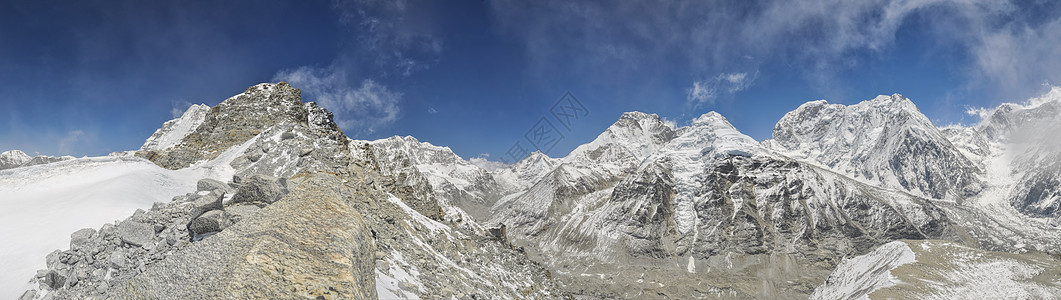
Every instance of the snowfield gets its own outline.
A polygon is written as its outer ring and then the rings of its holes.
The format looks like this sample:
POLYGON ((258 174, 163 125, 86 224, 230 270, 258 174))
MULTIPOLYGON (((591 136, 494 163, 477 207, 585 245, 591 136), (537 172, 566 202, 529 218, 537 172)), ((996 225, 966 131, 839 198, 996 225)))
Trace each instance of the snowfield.
POLYGON ((145 159, 126 154, 82 158, 48 164, 24 167, 0 171, 0 226, 6 230, 0 230, 0 266, 4 271, 0 276, 0 298, 14 299, 33 286, 28 283, 37 270, 46 268, 45 257, 53 251, 69 249, 69 234, 83 228, 99 229, 103 224, 122 220, 129 217, 138 209, 148 209, 156 202, 168 202, 175 196, 195 191, 198 180, 208 178, 228 181, 235 171, 228 164, 255 140, 251 139, 248 143, 233 147, 214 160, 202 162, 180 170, 164 169, 145 159))
POLYGON ((0 276, 0 298, 15 299, 30 286, 28 276, 45 267, 45 256, 56 249, 69 249, 69 234, 82 228, 99 229, 103 224, 126 218, 138 209, 146 209, 156 202, 169 201, 173 196, 195 190, 198 173, 191 170, 174 171, 163 169, 146 160, 133 157, 95 157, 0 171, 0 225, 7 230, 0 230, 0 260, 5 271, 0 276))

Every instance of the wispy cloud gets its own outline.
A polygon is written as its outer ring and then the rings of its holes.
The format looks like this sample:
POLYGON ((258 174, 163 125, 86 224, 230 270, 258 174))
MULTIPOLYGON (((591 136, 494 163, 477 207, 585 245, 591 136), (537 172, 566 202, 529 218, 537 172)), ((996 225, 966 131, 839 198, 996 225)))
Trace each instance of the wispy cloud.
POLYGON ((359 0, 355 1, 333 1, 332 6, 339 19, 352 33, 344 43, 347 47, 327 66, 304 66, 279 71, 274 76, 273 81, 285 81, 303 90, 305 100, 317 102, 334 113, 337 122, 347 133, 357 136, 375 133, 380 129, 394 123, 400 116, 403 93, 387 86, 428 68, 438 59, 443 47, 442 40, 436 36, 432 25, 406 16, 425 9, 419 1, 397 1, 359 0))
POLYGON ((739 73, 724 73, 711 78, 699 81, 693 82, 693 86, 687 90, 687 102, 696 107, 713 104, 720 95, 730 95, 744 90, 751 86, 755 80, 758 73, 749 74, 744 71, 739 73))
POLYGON ((1042 24, 1013 23, 997 30, 977 37, 981 40, 974 41, 973 53, 982 79, 1005 88, 1008 94, 1019 93, 1025 95, 1038 91, 1031 89, 1037 86, 1056 84, 1061 84, 1061 58, 1058 54, 1061 44, 1061 17, 1042 24))
MULTIPOLYGON (((561 0, 526 1, 495 0, 491 2, 494 18, 502 32, 516 37, 528 50, 529 58, 538 69, 549 69, 555 61, 575 61, 575 70, 595 74, 662 74, 685 71, 695 83, 689 93, 693 102, 709 102, 723 90, 711 88, 717 80, 703 75, 763 68, 764 64, 785 65, 800 71, 799 75, 820 90, 833 89, 840 74, 860 67, 866 60, 881 57, 896 47, 896 35, 904 25, 915 21, 933 36, 930 46, 943 47, 958 57, 968 54, 972 58, 959 60, 955 69, 968 71, 959 75, 979 86, 985 86, 1003 91, 1041 92, 1038 86, 1042 81, 1061 82, 1061 56, 1055 54, 1061 43, 1061 5, 1054 1, 934 0, 858 1, 835 0, 699 1, 591 1, 574 3, 561 0)), ((544 70, 545 77, 553 70, 544 70)))
POLYGON ((313 99, 323 106, 331 110, 336 116, 336 121, 342 128, 355 131, 354 133, 371 134, 381 127, 392 124, 399 116, 402 93, 392 91, 385 86, 371 79, 363 79, 358 86, 351 85, 346 73, 342 69, 302 67, 294 70, 284 71, 277 74, 275 79, 287 82, 303 90, 306 98, 313 99))

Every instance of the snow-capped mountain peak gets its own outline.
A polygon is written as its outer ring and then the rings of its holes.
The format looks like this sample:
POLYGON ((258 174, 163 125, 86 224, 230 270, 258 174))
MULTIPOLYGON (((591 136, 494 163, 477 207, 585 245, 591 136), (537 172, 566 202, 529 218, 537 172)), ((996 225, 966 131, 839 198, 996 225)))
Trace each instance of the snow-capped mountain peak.
POLYGON ((695 151, 697 156, 708 156, 712 157, 730 155, 750 156, 763 153, 762 148, 754 139, 740 132, 724 117, 719 113, 712 111, 695 118, 690 126, 681 128, 677 131, 681 133, 666 146, 666 152, 682 152, 695 151))
POLYGON ((563 159, 567 161, 582 160, 602 163, 610 163, 624 165, 637 163, 651 155, 676 136, 675 130, 657 115, 638 112, 626 112, 616 122, 609 127, 594 140, 589 143, 579 146, 563 159))
MULTIPOLYGON (((411 136, 393 136, 388 138, 372 141, 370 143, 380 148, 385 148, 389 151, 379 152, 376 155, 390 155, 400 153, 408 158, 412 164, 416 165, 423 164, 467 164, 467 161, 454 153, 449 147, 437 146, 427 142, 422 142, 411 136)), ((390 157, 380 157, 386 161, 391 161, 390 157)))
POLYGON ((950 198, 967 196, 979 190, 978 170, 975 164, 962 154, 932 122, 917 109, 913 102, 899 94, 889 96, 880 96, 854 105, 830 104, 823 100, 809 102, 786 114, 775 126, 772 140, 764 141, 763 145, 786 156, 828 168, 868 183, 884 187, 906 190, 934 198, 950 198))
POLYGON ((20 150, 11 150, 0 153, 0 170, 4 169, 13 168, 19 166, 28 162, 33 158, 28 155, 20 150))

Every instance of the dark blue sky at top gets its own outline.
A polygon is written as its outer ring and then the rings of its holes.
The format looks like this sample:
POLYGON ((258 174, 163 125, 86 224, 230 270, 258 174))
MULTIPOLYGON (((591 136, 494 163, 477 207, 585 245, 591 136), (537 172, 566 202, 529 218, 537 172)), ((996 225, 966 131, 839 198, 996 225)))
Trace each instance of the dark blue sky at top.
POLYGON ((570 91, 590 113, 562 131, 564 138, 546 154, 557 157, 594 138, 627 110, 655 113, 682 126, 707 111, 719 111, 743 132, 759 140, 770 138, 772 127, 783 114, 812 99, 851 104, 883 94, 900 93, 912 99, 936 125, 976 123, 977 117, 965 113, 970 108, 1025 101, 1061 81, 1061 61, 1055 52, 1061 44, 1061 8, 1052 1, 983 2, 909 1, 360 1, 338 2, 314 1, 17 1, 0 3, 0 147, 44 154, 97 155, 138 148, 153 131, 195 102, 212 106, 256 83, 284 80, 303 90, 303 101, 318 101, 333 111, 346 133, 357 140, 407 135, 451 148, 465 159, 485 154, 497 161, 540 119, 561 96, 570 91))

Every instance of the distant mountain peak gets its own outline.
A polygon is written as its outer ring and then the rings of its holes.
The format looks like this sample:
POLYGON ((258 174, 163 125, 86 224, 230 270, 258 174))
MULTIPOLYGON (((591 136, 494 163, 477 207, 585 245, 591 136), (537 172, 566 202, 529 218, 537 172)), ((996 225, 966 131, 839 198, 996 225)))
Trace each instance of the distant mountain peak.
POLYGON ((690 126, 679 129, 680 134, 666 146, 667 152, 696 151, 696 156, 703 155, 720 156, 731 155, 750 156, 763 152, 758 142, 738 130, 723 116, 715 111, 711 111, 695 118, 690 126))
POLYGON ((22 165, 31 160, 33 158, 20 150, 12 150, 0 153, 0 170, 14 168, 22 165))
POLYGON ((595 139, 589 143, 579 146, 568 155, 564 160, 583 160, 622 164, 637 163, 646 158, 664 145, 676 136, 675 130, 657 115, 638 112, 626 112, 621 115, 619 119, 609 127, 595 139))
POLYGON ((852 105, 828 104, 823 100, 809 102, 788 113, 775 125, 772 140, 764 141, 763 145, 787 156, 829 168, 857 179, 891 188, 896 188, 914 192, 934 198, 951 198, 969 194, 977 190, 978 182, 975 178, 976 166, 956 148, 932 122, 920 112, 914 103, 899 93, 889 96, 884 95, 852 105))

